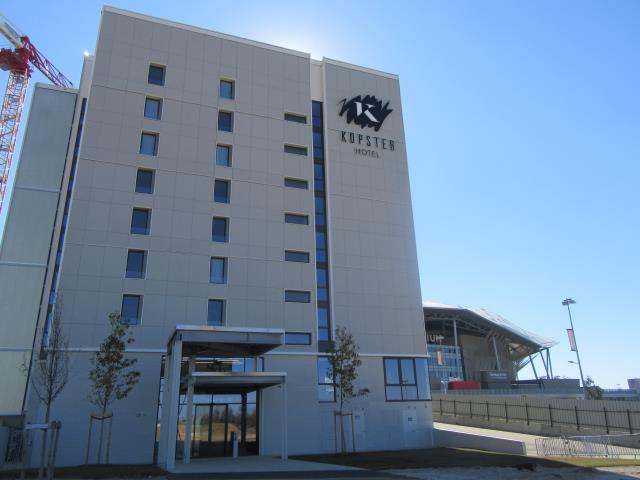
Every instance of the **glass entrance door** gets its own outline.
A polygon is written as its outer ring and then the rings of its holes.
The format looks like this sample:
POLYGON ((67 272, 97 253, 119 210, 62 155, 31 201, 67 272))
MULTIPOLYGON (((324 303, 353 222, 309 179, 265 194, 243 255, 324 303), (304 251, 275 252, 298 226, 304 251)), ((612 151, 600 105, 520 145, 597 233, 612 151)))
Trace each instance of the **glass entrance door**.
POLYGON ((227 455, 227 441, 226 443, 228 424, 228 405, 203 404, 205 405, 195 405, 192 447, 192 456, 195 458, 202 458, 223 456, 227 455))

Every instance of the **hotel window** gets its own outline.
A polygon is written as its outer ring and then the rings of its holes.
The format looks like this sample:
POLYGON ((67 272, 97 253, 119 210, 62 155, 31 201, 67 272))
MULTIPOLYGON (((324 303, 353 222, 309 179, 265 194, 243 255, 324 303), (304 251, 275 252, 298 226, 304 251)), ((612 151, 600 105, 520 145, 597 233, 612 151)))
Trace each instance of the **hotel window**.
POLYGON ((138 193, 152 194, 154 190, 154 174, 153 170, 143 169, 139 169, 137 170, 135 191, 138 193))
POLYGON ((284 179, 284 185, 287 187, 302 189, 308 189, 308 182, 307 180, 291 178, 288 177, 284 179))
POLYGON ((220 257, 211 257, 210 262, 210 283, 215 284, 226 284, 227 280, 227 267, 226 258, 220 257))
POLYGON ((132 210, 131 227, 130 233, 134 234, 143 235, 149 235, 151 210, 147 209, 139 208, 135 208, 132 210))
POLYGON ((293 145, 285 144, 284 147, 284 152, 286 153, 298 155, 307 156, 307 149, 306 147, 293 145))
POLYGON ((141 135, 140 148, 139 153, 141 154, 155 156, 157 155, 158 145, 158 134, 154 133, 143 132, 141 135))
POLYGON ((311 334, 302 332, 285 332, 285 345, 311 345, 311 334))
POLYGON ((208 312, 207 325, 212 326, 223 326, 225 322, 225 304, 224 300, 210 299, 208 302, 208 312))
POLYGON ((212 241, 217 242, 228 242, 228 219, 221 217, 214 217, 212 223, 212 241))
POLYGON ((385 391, 386 401, 404 401, 429 400, 427 360, 424 358, 384 358, 385 391))
POLYGON ((126 272, 126 278, 136 278, 140 279, 145 277, 146 261, 146 252, 142 250, 129 250, 127 255, 126 272))
POLYGON ((221 98, 234 99, 234 82, 230 80, 225 80, 221 79, 219 87, 219 95, 221 98))
POLYGON ((232 159, 232 147, 228 145, 222 145, 218 144, 216 147, 216 165, 221 166, 230 167, 232 159))
POLYGON ((285 250, 285 261, 294 262, 305 263, 309 263, 309 252, 298 251, 290 250, 285 250))
POLYGON ((147 97, 145 100, 144 117, 149 119, 160 120, 161 116, 162 104, 162 100, 155 98, 147 97))
POLYGON ((290 223, 294 224, 307 225, 309 224, 309 220, 308 215, 288 213, 284 214, 285 223, 290 223))
POLYGON ((148 83, 151 84, 163 86, 165 79, 165 67, 158 65, 150 65, 148 73, 148 83))
POLYGON ((309 291, 293 290, 285 290, 285 302, 300 303, 310 303, 311 299, 311 295, 309 291))
POLYGON ((229 203, 230 199, 230 182, 227 180, 216 179, 214 182, 214 202, 221 203, 229 203))
POLYGON ((123 295, 121 310, 121 315, 120 319, 121 323, 129 325, 139 325, 141 320, 142 300, 142 296, 138 295, 127 295, 123 295))
POLYGON ((306 124, 307 122, 307 117, 304 115, 297 114, 286 112, 284 114, 284 120, 299 123, 306 124))
POLYGON ((225 111, 218 111, 218 131, 233 132, 233 113, 225 111))
POLYGON ((335 386, 332 372, 332 368, 328 357, 317 357, 317 364, 318 388, 318 400, 321 402, 335 402, 335 386))

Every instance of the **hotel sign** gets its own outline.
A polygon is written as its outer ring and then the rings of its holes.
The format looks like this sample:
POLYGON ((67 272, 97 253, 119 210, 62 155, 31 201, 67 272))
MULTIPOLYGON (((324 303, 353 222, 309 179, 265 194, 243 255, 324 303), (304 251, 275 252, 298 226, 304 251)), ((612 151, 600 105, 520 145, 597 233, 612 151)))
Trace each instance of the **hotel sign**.
MULTIPOLYGON (((357 125, 362 129, 367 128, 372 128, 376 133, 380 129, 384 121, 393 110, 389 108, 389 102, 384 103, 373 95, 359 95, 348 100, 345 98, 339 102, 341 108, 338 115, 345 118, 347 123, 357 125)), ((379 154, 378 150, 386 150, 395 151, 395 141, 377 136, 345 131, 341 132, 341 142, 346 143, 354 144, 354 153, 360 155, 378 158, 379 154)))

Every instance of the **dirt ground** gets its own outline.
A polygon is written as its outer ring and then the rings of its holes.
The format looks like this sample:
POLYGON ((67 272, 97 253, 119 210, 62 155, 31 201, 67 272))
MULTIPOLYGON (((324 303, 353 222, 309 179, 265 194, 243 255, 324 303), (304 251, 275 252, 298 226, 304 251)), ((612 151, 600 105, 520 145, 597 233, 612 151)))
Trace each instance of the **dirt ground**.
POLYGON ((624 466, 594 469, 574 467, 560 468, 537 467, 533 470, 501 467, 444 468, 411 469, 393 470, 387 472, 395 476, 413 479, 428 480, 538 480, 623 480, 640 479, 640 466, 624 466))

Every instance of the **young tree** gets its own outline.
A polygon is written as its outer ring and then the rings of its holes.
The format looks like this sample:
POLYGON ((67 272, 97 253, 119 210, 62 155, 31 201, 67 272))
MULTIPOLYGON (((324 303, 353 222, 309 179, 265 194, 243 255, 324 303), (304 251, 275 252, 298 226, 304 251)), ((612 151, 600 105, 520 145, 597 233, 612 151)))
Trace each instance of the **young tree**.
POLYGON ((362 396, 366 396, 369 392, 369 388, 365 388, 356 390, 355 383, 358 376, 357 370, 362 362, 359 357, 359 348, 355 341, 353 335, 346 327, 338 326, 336 329, 335 340, 331 349, 329 360, 333 379, 336 391, 338 395, 341 438, 341 449, 344 454, 346 451, 346 439, 344 429, 344 407, 351 399, 362 396))
MULTIPOLYGON (((63 332, 61 320, 62 302, 58 299, 50 324, 44 326, 41 333, 44 339, 38 358, 33 357, 30 370, 27 361, 23 362, 22 367, 23 371, 28 378, 33 392, 44 407, 44 423, 49 424, 52 404, 64 389, 68 381, 70 368, 68 348, 68 340, 63 332)), ((47 430, 43 430, 38 478, 42 478, 44 473, 45 457, 47 446, 47 430)))
POLYGON ((600 400, 603 398, 603 389, 595 384, 595 382, 591 376, 587 376, 584 387, 585 391, 585 399, 600 400))
MULTIPOLYGON (((121 312, 114 312, 109 315, 111 331, 101 344, 91 361, 93 368, 88 375, 91 382, 91 389, 88 398, 91 403, 100 409, 102 416, 98 454, 98 463, 101 457, 104 418, 110 405, 115 401, 125 399, 133 388, 138 383, 141 373, 131 368, 137 363, 137 359, 127 357, 125 351, 127 346, 134 342, 134 338, 128 330, 128 325, 121 321, 121 312)), ((110 447, 110 434, 107 443, 107 455, 110 447)))

